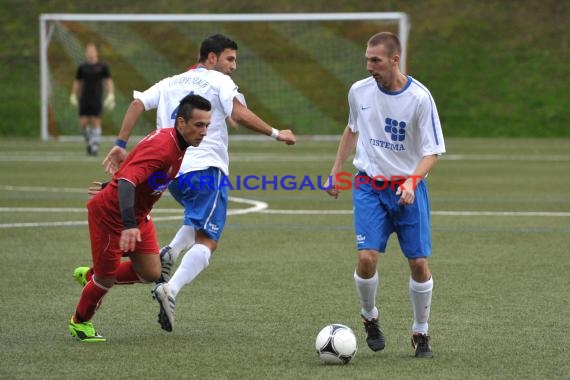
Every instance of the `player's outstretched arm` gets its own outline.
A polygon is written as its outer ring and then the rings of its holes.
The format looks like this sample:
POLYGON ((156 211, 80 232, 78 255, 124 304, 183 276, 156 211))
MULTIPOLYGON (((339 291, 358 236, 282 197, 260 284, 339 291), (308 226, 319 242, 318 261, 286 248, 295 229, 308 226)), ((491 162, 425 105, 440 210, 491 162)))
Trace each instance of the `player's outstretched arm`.
POLYGON ((110 151, 102 162, 106 172, 112 175, 119 169, 121 163, 123 162, 127 155, 126 144, 138 119, 145 109, 144 104, 139 99, 135 99, 131 103, 128 108, 123 119, 121 127, 116 144, 110 151))
POLYGON ((336 199, 338 198, 340 192, 338 188, 337 189, 338 182, 336 178, 338 173, 340 173, 344 164, 348 157, 355 149, 358 138, 358 133, 354 133, 348 126, 345 129, 340 141, 335 161, 330 173, 330 178, 332 178, 332 183, 329 183, 329 179, 325 184, 326 192, 331 196, 336 199))
POLYGON ((290 130, 277 130, 273 128, 254 113, 234 98, 233 107, 231 118, 240 124, 255 132, 267 135, 275 138, 276 140, 284 142, 288 145, 294 145, 296 142, 296 135, 290 130))

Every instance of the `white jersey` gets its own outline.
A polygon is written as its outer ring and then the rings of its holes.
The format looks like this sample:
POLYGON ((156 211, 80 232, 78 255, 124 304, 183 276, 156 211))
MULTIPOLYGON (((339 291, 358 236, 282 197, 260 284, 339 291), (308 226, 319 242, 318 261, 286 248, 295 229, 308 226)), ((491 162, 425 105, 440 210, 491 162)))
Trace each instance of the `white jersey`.
POLYGON ((408 75, 408 82, 401 91, 389 92, 380 88, 373 77, 358 81, 352 85, 348 97, 350 111, 348 125, 351 130, 359 133, 353 165, 360 171, 364 172, 371 177, 380 175, 389 179, 394 176, 408 176, 412 174, 422 157, 435 154, 439 155, 445 152, 445 147, 439 118, 434 100, 426 87, 408 75))
POLYGON ((157 109, 157 128, 174 127, 175 119, 180 100, 191 93, 201 95, 212 103, 212 114, 211 123, 208 128, 207 135, 198 147, 189 147, 186 151, 180 170, 181 173, 206 169, 210 167, 216 167, 220 169, 227 175, 229 174, 228 133, 225 119, 231 115, 233 107, 233 99, 237 96, 240 101, 242 96, 238 91, 238 87, 229 76, 214 70, 209 70, 205 68, 197 68, 162 80, 142 93, 135 92, 134 97, 142 101, 146 110, 157 109))

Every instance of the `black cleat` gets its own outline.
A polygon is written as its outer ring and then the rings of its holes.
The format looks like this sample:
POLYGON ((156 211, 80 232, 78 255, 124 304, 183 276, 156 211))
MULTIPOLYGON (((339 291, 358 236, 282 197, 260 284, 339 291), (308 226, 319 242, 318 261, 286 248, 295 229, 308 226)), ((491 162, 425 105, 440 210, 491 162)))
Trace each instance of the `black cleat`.
POLYGON ((154 282, 158 284, 170 281, 172 269, 174 264, 174 259, 172 255, 172 249, 170 246, 166 246, 161 248, 160 252, 161 268, 161 275, 159 279, 154 282))
POLYGON ((91 144, 87 144, 86 149, 88 157, 89 156, 97 156, 99 152, 99 145, 95 143, 91 144))
POLYGON ((374 351, 379 351, 385 349, 385 339, 382 331, 379 326, 377 318, 375 319, 368 320, 362 316, 365 329, 367 333, 367 337, 366 341, 370 349, 374 351))
POLYGON ((430 336, 425 334, 417 333, 412 336, 411 340, 412 346, 415 350, 415 357, 422 358, 433 358, 433 352, 429 343, 430 336))

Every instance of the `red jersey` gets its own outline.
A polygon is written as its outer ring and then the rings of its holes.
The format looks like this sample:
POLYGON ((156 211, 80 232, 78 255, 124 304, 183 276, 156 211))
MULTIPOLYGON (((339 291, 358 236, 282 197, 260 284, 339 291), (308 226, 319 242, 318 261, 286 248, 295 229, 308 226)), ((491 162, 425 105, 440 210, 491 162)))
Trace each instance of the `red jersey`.
POLYGON ((175 128, 163 128, 149 134, 135 146, 107 186, 89 201, 100 205, 106 212, 107 217, 106 221, 111 223, 115 227, 122 229, 123 225, 120 212, 118 196, 118 181, 122 179, 127 180, 135 186, 135 199, 134 208, 137 225, 144 220, 167 187, 169 182, 177 176, 185 151, 180 146, 175 128))

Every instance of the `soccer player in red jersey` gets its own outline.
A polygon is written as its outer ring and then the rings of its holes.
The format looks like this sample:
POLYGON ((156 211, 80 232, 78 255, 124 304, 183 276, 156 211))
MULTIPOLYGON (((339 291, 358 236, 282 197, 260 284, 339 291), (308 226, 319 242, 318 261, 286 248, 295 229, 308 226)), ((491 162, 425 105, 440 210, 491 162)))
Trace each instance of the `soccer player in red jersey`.
POLYGON ((107 340, 96 332, 91 320, 105 295, 113 285, 155 281, 161 276, 161 266, 155 228, 149 214, 154 204, 158 200, 170 181, 177 175, 187 147, 199 145, 205 136, 211 120, 211 102, 198 95, 188 95, 181 100, 176 117, 174 128, 165 128, 150 133, 134 148, 112 180, 87 203, 90 238, 93 268, 80 267, 75 270, 74 276, 84 287, 75 311, 69 324, 70 334, 83 342, 101 342, 107 340), (128 256, 130 260, 121 261, 122 256, 128 256))

